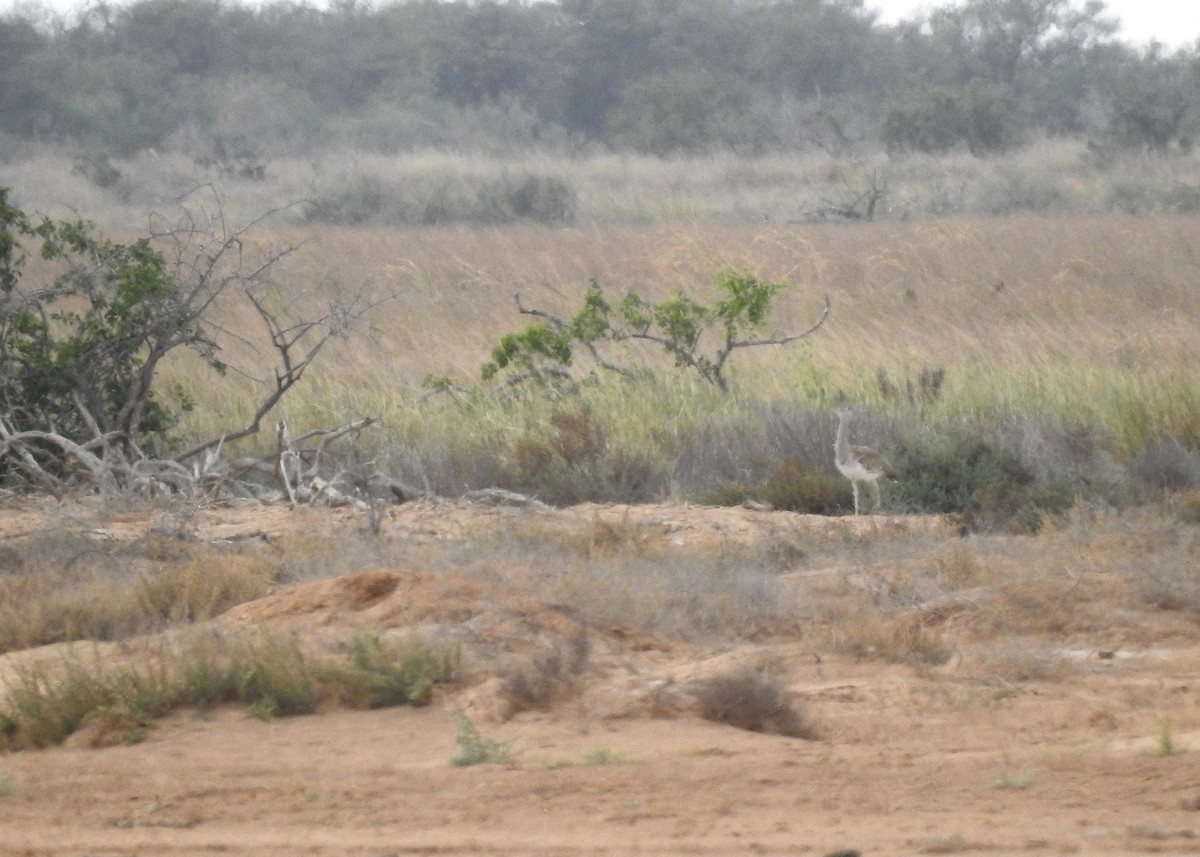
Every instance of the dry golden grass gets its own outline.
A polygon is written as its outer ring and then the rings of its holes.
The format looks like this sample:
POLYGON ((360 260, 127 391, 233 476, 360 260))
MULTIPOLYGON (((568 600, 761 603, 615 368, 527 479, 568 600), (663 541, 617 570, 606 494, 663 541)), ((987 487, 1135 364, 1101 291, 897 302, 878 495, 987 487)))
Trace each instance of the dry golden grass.
MULTIPOLYGON (((960 156, 852 163, 821 157, 651 159, 611 155, 572 159, 534 153, 520 166, 479 155, 326 153, 316 161, 280 159, 265 182, 227 182, 190 200, 212 210, 220 197, 228 223, 241 224, 273 206, 312 196, 352 174, 372 175, 402 187, 407 177, 448 174, 491 178, 514 168, 563 179, 579 196, 579 215, 572 229, 521 225, 494 227, 297 226, 299 210, 274 219, 262 242, 302 244, 278 271, 280 298, 319 307, 330 293, 362 290, 394 296, 373 314, 370 334, 333 347, 279 412, 298 426, 324 426, 368 413, 385 417, 377 453, 388 463, 433 442, 456 454, 546 423, 550 408, 531 402, 514 408, 486 398, 468 410, 421 399, 420 383, 429 372, 471 387, 497 338, 529 321, 516 312, 512 295, 519 291, 527 304, 570 313, 592 277, 618 296, 631 289, 654 299, 677 287, 703 298, 717 269, 732 267, 797 286, 778 300, 767 333, 782 333, 809 325, 826 293, 835 305, 829 324, 805 344, 737 353, 731 366, 735 396, 721 396, 671 372, 653 386, 604 385, 584 393, 610 421, 609 441, 663 460, 700 413, 734 419, 748 402, 800 400, 820 408, 839 398, 885 405, 879 372, 902 387, 930 368, 946 371, 939 401, 923 409, 922 418, 939 424, 981 423, 1012 412, 1102 431, 1118 460, 1132 458, 1152 439, 1173 438, 1200 446, 1200 393, 1191 373, 1200 350, 1198 294, 1194 287, 1196 214, 1126 216, 1077 212, 1157 209, 1120 204, 1122 194, 1164 203, 1191 187, 1194 159, 1125 157, 1103 166, 1074 143, 1045 143, 987 161, 960 156), (821 224, 803 223, 816 203, 860 188, 874 169, 887 177, 889 206, 879 223, 821 224), (1031 207, 1048 213, 966 218, 955 214, 1020 211, 1022 186, 1054 188, 1062 203, 1031 207), (1013 196, 1009 204, 987 204, 989 194, 1013 196)), ((0 170, 19 204, 63 217, 70 206, 112 228, 143 230, 148 209, 171 210, 174 200, 197 184, 196 167, 179 154, 143 155, 118 164, 135 190, 125 203, 103 193, 71 170, 70 158, 51 150, 0 170)), ((221 355, 240 370, 222 380, 181 356, 163 375, 200 404, 181 431, 206 436, 247 419, 270 372, 262 356, 233 339, 221 355)), ((254 314, 232 311, 225 321, 233 334, 260 338, 254 314)), ((661 354, 634 349, 625 358, 669 370, 661 354)))
MULTIPOLYGON (((999 219, 910 224, 604 227, 553 230, 528 225, 493 229, 326 229, 275 233, 275 241, 304 242, 279 273, 290 292, 310 291, 312 301, 331 290, 363 288, 396 295, 373 313, 370 335, 334 345, 280 412, 297 423, 325 425, 369 413, 384 416, 386 441, 397 456, 432 439, 476 443, 546 419, 551 409, 536 401, 510 406, 485 398, 466 411, 442 399, 422 400, 419 384, 428 372, 472 386, 498 337, 527 323, 513 305, 514 292, 527 304, 571 313, 592 277, 618 295, 630 289, 655 298, 676 287, 705 297, 713 271, 730 266, 796 285, 779 299, 767 332, 784 333, 810 324, 823 294, 831 294, 834 312, 824 328, 803 344, 786 348, 746 350, 733 358, 733 396, 720 396, 694 379, 669 372, 654 386, 603 385, 582 394, 601 414, 612 415, 611 440, 635 448, 663 448, 700 414, 736 413, 747 401, 803 401, 820 406, 841 397, 887 405, 878 372, 901 384, 936 366, 946 372, 939 401, 923 409, 925 418, 954 425, 1017 412, 1098 428, 1111 435, 1118 458, 1129 458, 1155 437, 1200 443, 1200 391, 1191 372, 1200 357, 1200 296, 1193 283, 1195 216, 1045 218, 1025 215, 999 219)), ((180 385, 200 405, 184 429, 200 435, 248 415, 253 393, 241 375, 219 380, 181 359, 163 379, 180 385)), ((670 364, 653 352, 637 351, 621 356, 666 370, 670 364)), ((225 356, 248 363, 235 347, 225 356)))
POLYGON ((0 652, 77 639, 119 639, 177 624, 205 621, 234 605, 266 594, 282 570, 277 557, 253 545, 228 550, 151 535, 128 543, 69 531, 7 540, 6 544, 20 560, 0 574, 0 652))

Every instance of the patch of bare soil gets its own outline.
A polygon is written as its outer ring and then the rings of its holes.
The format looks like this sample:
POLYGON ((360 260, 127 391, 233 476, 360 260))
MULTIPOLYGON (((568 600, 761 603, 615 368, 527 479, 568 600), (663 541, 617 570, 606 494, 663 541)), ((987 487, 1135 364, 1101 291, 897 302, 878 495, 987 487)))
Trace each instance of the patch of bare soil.
MULTIPOLYGON (((467 678, 425 708, 343 711, 264 722, 236 708, 173 714, 137 745, 96 749, 74 746, 0 756, 0 855, 577 855, 1014 854, 1200 854, 1200 649, 1178 645, 1177 625, 1163 626, 1177 645, 1113 651, 1101 636, 1078 631, 1055 655, 1066 665, 1042 678, 1018 681, 984 677, 962 653, 939 666, 898 665, 828 653, 795 636, 710 648, 619 625, 591 626, 513 578, 497 583, 443 568, 377 568, 290 587, 232 609, 217 621, 219 628, 258 626, 296 635, 314 645, 353 633, 453 629, 464 642, 467 678), (698 717, 691 683, 739 664, 768 665, 820 733, 813 741, 739 730, 698 717), (586 640, 588 660, 568 690, 533 707, 516 705, 505 664, 586 640), (454 767, 456 721, 465 712, 490 739, 512 743, 509 764, 454 767)), ((606 525, 661 542, 724 550, 784 532, 822 532, 834 540, 897 539, 920 532, 945 545, 959 537, 948 520, 893 518, 830 519, 736 509, 583 506, 562 511, 422 501, 396 508, 384 524, 385 537, 418 541, 514 527, 534 514, 544 523, 602 538, 606 525)), ((275 538, 300 530, 316 536, 365 526, 361 512, 250 506, 210 507, 170 524, 207 539, 275 538)), ((49 506, 0 511, 0 537, 51 525, 68 510, 49 506)), ((161 513, 149 510, 105 522, 97 538, 144 531, 161 513)), ((1153 613, 1144 614, 1142 636, 1154 639, 1153 613)))

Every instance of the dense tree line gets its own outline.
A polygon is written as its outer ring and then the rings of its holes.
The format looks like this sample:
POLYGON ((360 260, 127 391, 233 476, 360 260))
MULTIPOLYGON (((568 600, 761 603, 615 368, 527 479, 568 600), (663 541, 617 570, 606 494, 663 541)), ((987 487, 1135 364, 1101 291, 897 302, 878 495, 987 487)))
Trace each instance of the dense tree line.
POLYGON ((1197 47, 1172 54, 1125 44, 1101 0, 965 0, 896 26, 883 26, 860 0, 573 0, 514 2, 416 0, 371 6, 345 0, 319 10, 294 1, 251 7, 232 0, 142 0, 121 8, 98 1, 74 19, 18 10, 0 19, 0 131, 11 139, 69 143, 115 153, 173 146, 226 164, 336 142, 387 150, 422 147, 608 146, 661 154, 731 147, 748 152, 815 146, 844 151, 885 147, 893 151, 935 151, 964 147, 977 154, 1012 147, 1037 134, 1086 136, 1097 143, 1163 150, 1189 147, 1200 118, 1200 55, 1197 47))

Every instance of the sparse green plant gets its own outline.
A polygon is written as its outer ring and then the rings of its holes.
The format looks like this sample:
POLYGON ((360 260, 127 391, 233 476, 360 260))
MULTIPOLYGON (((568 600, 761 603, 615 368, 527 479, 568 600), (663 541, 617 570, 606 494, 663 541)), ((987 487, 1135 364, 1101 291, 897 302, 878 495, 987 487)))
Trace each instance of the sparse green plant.
POLYGON ((1025 767, 1013 772, 1002 771, 989 783, 989 788, 996 790, 1024 790, 1030 788, 1035 780, 1032 775, 1025 767))
POLYGON ((1175 741, 1173 725, 1170 721, 1164 720, 1161 725, 1156 738, 1155 749, 1155 755, 1162 756, 1170 756, 1180 751, 1175 741))
POLYGON ((72 647, 60 662, 32 660, 12 670, 0 708, 0 740, 11 746, 46 747, 60 742, 86 722, 94 725, 99 741, 127 742, 139 740, 156 717, 183 706, 203 708, 226 702, 244 702, 250 715, 264 720, 312 713, 322 700, 359 707, 426 703, 433 686, 452 680, 460 660, 456 645, 434 646, 413 639, 393 648, 368 637, 352 640, 350 663, 305 655, 293 637, 260 633, 215 634, 194 632, 182 634, 177 642, 159 642, 136 651, 126 664, 110 667, 84 647, 72 647))
POLYGON ((258 635, 248 637, 231 651, 232 661, 231 667, 238 678, 238 698, 246 703, 272 708, 272 715, 287 716, 312 713, 316 708, 320 698, 312 667, 296 640, 290 637, 275 635, 258 635))
POLYGON ((162 675, 153 669, 142 673, 129 669, 105 670, 94 651, 90 657, 78 650, 72 650, 56 665, 34 662, 24 664, 13 671, 6 688, 5 715, 12 724, 8 730, 9 742, 36 747, 43 747, 60 743, 90 717, 106 711, 119 716, 123 723, 160 714, 169 702, 169 692, 159 684, 162 675))
POLYGON ((254 702, 247 706, 246 711, 247 716, 269 723, 276 719, 278 712, 278 704, 272 698, 263 698, 254 702))
POLYGON ((451 758, 451 764, 458 767, 465 767, 483 764, 507 765, 513 763, 512 741, 505 742, 485 736, 480 732, 475 724, 465 713, 459 712, 456 718, 456 732, 455 739, 460 751, 451 758))
POLYGON ((583 753, 582 759, 582 763, 589 766, 604 765, 624 764, 628 761, 623 755, 607 747, 598 745, 590 748, 583 753))
POLYGON ((14 771, 10 768, 0 769, 0 797, 5 797, 13 795, 17 793, 19 786, 17 777, 14 771))

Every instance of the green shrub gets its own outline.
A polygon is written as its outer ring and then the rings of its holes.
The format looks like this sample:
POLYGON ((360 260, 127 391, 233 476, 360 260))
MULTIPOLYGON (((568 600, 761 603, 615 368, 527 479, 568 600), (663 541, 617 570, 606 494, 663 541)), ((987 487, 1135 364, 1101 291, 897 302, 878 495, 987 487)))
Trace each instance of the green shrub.
POLYGON ((903 441, 892 460, 897 470, 904 474, 893 493, 894 501, 915 512, 960 515, 967 526, 975 530, 1005 530, 1036 531, 1041 524, 1039 499, 1049 506, 1063 506, 1064 502, 1036 484, 1034 474, 1011 451, 980 437, 966 434, 939 441, 903 441))
POLYGON ((128 668, 104 669, 97 654, 90 658, 72 649, 59 664, 28 663, 14 670, 8 683, 4 714, 10 743, 15 741, 19 746, 44 747, 60 743, 92 717, 114 717, 116 712, 123 712, 122 721, 140 724, 170 708, 172 696, 168 680, 162 671, 151 667, 141 670, 128 668))
POLYGON ((180 706, 206 707, 228 702, 242 702, 253 715, 266 719, 312 713, 322 700, 362 707, 426 703, 434 686, 453 680, 460 662, 457 646, 433 646, 414 640, 392 648, 369 636, 352 640, 349 663, 306 656, 292 637, 250 633, 224 634, 200 632, 141 651, 127 665, 107 666, 96 652, 90 658, 83 649, 73 648, 59 661, 29 661, 11 671, 0 707, 0 740, 10 747, 44 747, 59 743, 86 722, 99 723, 103 731, 118 734, 120 740, 136 740, 154 719, 180 706))
MULTIPOLYGON (((135 448, 144 446, 171 427, 174 416, 157 398, 149 385, 156 365, 174 347, 203 339, 195 300, 173 277, 165 257, 144 238, 125 246, 95 237, 91 223, 32 219, 8 203, 8 189, 0 187, 0 414, 11 432, 52 431, 70 443, 87 445, 103 435, 107 443, 135 448), (47 289, 21 288, 26 242, 37 244, 41 258, 59 265, 61 272, 47 289)), ((41 467, 56 475, 68 469, 68 448, 32 437, 26 446, 32 458, 45 459, 41 467)), ((10 465, 0 458, 0 476, 10 465)))

